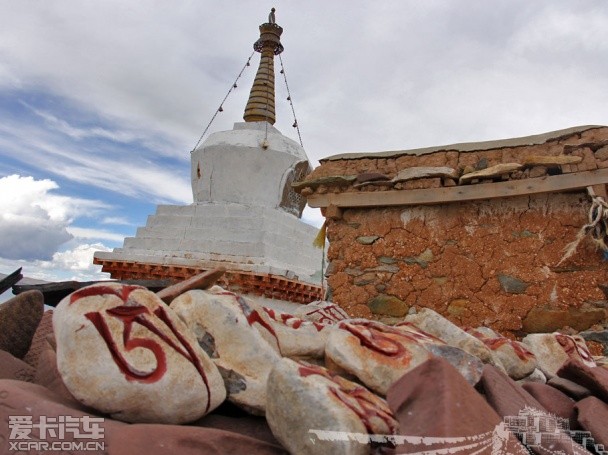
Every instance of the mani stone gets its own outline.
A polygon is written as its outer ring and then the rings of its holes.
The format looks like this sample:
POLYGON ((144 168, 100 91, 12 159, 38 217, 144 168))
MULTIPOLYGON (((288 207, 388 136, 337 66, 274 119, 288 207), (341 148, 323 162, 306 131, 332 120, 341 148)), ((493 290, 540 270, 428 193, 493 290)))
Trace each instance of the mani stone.
POLYGON ((599 356, 601 357, 594 357, 594 359, 598 367, 603 368, 608 370, 608 357, 604 356, 599 356))
POLYGON ((53 313, 53 324, 57 345, 57 365, 63 381, 73 396, 83 403, 117 419, 129 422, 165 423, 185 423, 198 419, 211 411, 224 401, 226 393, 222 378, 216 366, 198 344, 195 337, 177 315, 152 292, 143 287, 109 282, 82 288, 63 299, 53 313))
POLYGON ((397 323, 394 327, 400 330, 414 341, 421 344, 426 345, 446 345, 446 343, 441 339, 422 330, 412 323, 410 322, 405 321, 397 323))
POLYGON ((478 383, 483 373, 484 363, 478 358, 457 347, 446 345, 439 345, 427 344, 423 346, 432 354, 436 357, 442 358, 452 365, 470 385, 474 386, 478 383))
POLYGON ((516 380, 524 378, 530 375, 537 368, 537 360, 533 353, 528 350, 522 343, 507 338, 500 335, 491 329, 484 327, 468 330, 469 333, 483 342, 492 352, 494 357, 504 368, 506 372, 511 378, 516 380))
MULTIPOLYGON (((329 334, 329 329, 333 325, 327 325, 317 322, 313 322, 298 318, 290 314, 281 312, 267 307, 261 307, 259 311, 260 317, 273 332, 276 338, 278 347, 281 355, 285 357, 311 359, 324 357, 326 341, 329 334)), ((257 326, 259 330, 262 326, 257 326)))
POLYGON ((532 383, 540 383, 544 384, 548 381, 544 373, 538 368, 536 368, 531 374, 523 378, 516 381, 519 384, 523 386, 524 384, 529 382, 532 383))
POLYGON ((398 329, 378 322, 364 319, 351 319, 339 323, 331 331, 328 338, 325 352, 326 358, 343 370, 350 374, 355 376, 368 387, 381 395, 385 395, 392 384, 408 371, 430 358, 431 354, 410 336, 398 329))
POLYGON ((324 455, 329 453, 355 455, 366 455, 370 454, 369 435, 391 435, 396 433, 398 425, 385 401, 362 386, 332 373, 323 367, 284 358, 273 368, 268 380, 267 394, 268 398, 266 417, 273 434, 282 445, 292 454, 305 455, 324 455))
POLYGON ((483 362, 497 365, 500 369, 502 367, 493 357, 492 352, 486 347, 484 343, 466 332, 454 324, 431 309, 423 308, 417 313, 406 316, 405 321, 410 322, 419 328, 442 340, 448 344, 459 348, 477 357, 483 362))
POLYGON ((335 304, 325 301, 316 301, 300 307, 293 312, 294 316, 308 321, 322 323, 322 324, 331 325, 343 320, 349 319, 349 315, 341 308, 335 304))
POLYGON ((410 322, 399 322, 394 327, 400 330, 414 341, 420 344, 428 351, 436 357, 440 357, 448 361, 466 380, 469 384, 474 385, 479 381, 483 370, 483 362, 478 358, 457 347, 447 345, 444 341, 420 329, 410 322))
POLYGON ((573 336, 556 333, 550 334, 530 334, 524 337, 522 341, 535 356, 538 362, 538 366, 546 376, 549 379, 557 375, 557 372, 568 359, 581 361, 585 365, 592 367, 596 366, 583 338, 577 335, 573 336))
MULTIPOLYGON (((228 396, 228 400, 254 414, 264 414, 266 406, 266 382, 273 365, 281 359, 276 343, 268 343, 263 333, 255 328, 253 324, 267 323, 259 317, 258 313, 244 298, 215 285, 207 291, 195 290, 187 292, 176 298, 171 304, 171 308, 186 324, 196 337, 200 346, 210 356, 222 375, 228 396)), ((268 325, 265 330, 273 330, 268 325)))

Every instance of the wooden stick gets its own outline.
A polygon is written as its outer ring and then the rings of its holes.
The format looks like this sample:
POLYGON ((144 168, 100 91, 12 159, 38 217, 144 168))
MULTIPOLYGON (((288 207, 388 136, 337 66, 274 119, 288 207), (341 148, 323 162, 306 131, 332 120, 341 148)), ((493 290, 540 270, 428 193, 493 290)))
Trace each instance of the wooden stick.
POLYGON ((172 285, 158 292, 157 295, 167 304, 169 304, 180 295, 190 290, 197 289, 207 289, 214 285, 220 277, 224 274, 226 270, 223 266, 216 269, 207 271, 196 275, 179 283, 172 285))

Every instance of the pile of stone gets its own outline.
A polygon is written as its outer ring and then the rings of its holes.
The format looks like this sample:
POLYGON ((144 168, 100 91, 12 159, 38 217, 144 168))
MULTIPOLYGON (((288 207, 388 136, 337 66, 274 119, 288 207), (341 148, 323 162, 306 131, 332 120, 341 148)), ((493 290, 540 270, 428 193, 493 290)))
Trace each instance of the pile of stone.
MULTIPOLYGON (((208 282, 205 289, 186 289, 156 294, 143 287, 106 282, 82 288, 63 299, 54 311, 43 313, 42 295, 35 291, 24 292, 0 307, 0 421, 9 422, 12 416, 32 416, 33 422, 66 416, 103 417, 105 452, 110 453, 228 453, 357 454, 380 453, 529 453, 605 453, 608 446, 608 360, 591 355, 583 337, 559 333, 530 334, 519 343, 483 327, 465 331, 428 308, 392 326, 365 319, 354 319, 327 301, 302 306, 293 315, 260 305, 208 282)), ((0 427, 0 444, 11 442, 11 428, 0 427)), ((30 437, 42 439, 35 424, 30 437)))
POLYGON ((320 160, 321 164, 304 181, 293 184, 294 189, 304 196, 329 193, 372 191, 383 191, 388 189, 407 190, 448 187, 473 184, 539 178, 548 176, 604 169, 608 167, 608 127, 592 125, 571 128, 528 137, 474 143, 456 144, 420 149, 367 153, 350 153, 332 156, 320 160))

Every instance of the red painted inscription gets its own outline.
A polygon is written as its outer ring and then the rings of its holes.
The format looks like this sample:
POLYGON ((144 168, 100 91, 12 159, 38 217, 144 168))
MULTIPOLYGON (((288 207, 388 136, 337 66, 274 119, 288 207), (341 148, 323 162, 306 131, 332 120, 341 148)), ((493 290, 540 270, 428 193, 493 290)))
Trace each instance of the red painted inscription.
POLYGON ((426 342, 436 344, 446 344, 444 341, 420 329, 410 322, 401 322, 395 325, 395 327, 399 327, 405 336, 409 338, 415 342, 426 342))
POLYGON ((298 370, 300 377, 307 377, 313 375, 319 375, 331 381, 335 385, 329 387, 329 391, 343 404, 356 414, 371 435, 387 431, 390 434, 395 434, 397 430, 397 423, 382 400, 364 388, 348 381, 322 367, 308 364, 301 364, 298 370), (378 427, 378 420, 382 422, 383 426, 378 427))
POLYGON ((555 337, 558 342, 562 347, 567 355, 571 357, 576 353, 581 358, 586 361, 590 362, 594 362, 593 358, 588 350, 582 346, 578 344, 574 338, 570 336, 561 334, 556 334, 555 337))
POLYGON ((468 330, 469 333, 477 338, 485 344, 490 349, 494 351, 505 345, 509 345, 521 361, 526 361, 534 357, 534 354, 525 348, 522 344, 504 337, 490 337, 477 330, 468 330))
MULTIPOLYGON (((150 338, 133 338, 131 334, 134 323, 141 325, 154 334, 193 365, 201 377, 207 389, 207 411, 210 406, 210 390, 208 380, 199 357, 192 346, 179 331, 169 317, 166 308, 160 306, 154 310, 153 315, 147 306, 128 304, 118 306, 105 310, 106 317, 100 312, 89 312, 84 315, 95 327, 108 347, 113 359, 127 380, 145 383, 154 383, 161 379, 167 371, 166 355, 161 344, 150 338), (149 372, 143 372, 131 364, 124 356, 116 342, 106 321, 107 316, 115 318, 123 323, 122 342, 125 351, 129 352, 136 348, 142 348, 150 350, 154 355, 156 363, 155 369, 149 372), (164 323, 165 331, 158 326, 157 319, 164 323), (167 328, 173 337, 166 333, 167 328)), ((84 297, 100 295, 117 295, 126 304, 131 292, 137 289, 146 289, 138 286, 124 286, 117 288, 106 286, 94 286, 72 294, 70 304, 84 297)))
POLYGON ((131 285, 125 285, 118 287, 105 286, 101 285, 99 286, 93 286, 80 289, 70 295, 70 304, 71 304, 82 298, 91 296, 114 295, 118 296, 125 303, 132 292, 139 289, 147 289, 143 287, 131 285))
POLYGON ((411 339, 401 330, 382 324, 377 323, 373 321, 359 321, 355 323, 340 322, 338 327, 349 332, 358 338, 361 344, 369 349, 390 357, 405 357, 409 360, 411 355, 399 340, 400 339, 407 343, 411 343, 411 339))
POLYGON ((318 322, 325 324, 333 324, 347 318, 337 309, 335 305, 328 305, 328 306, 311 311, 305 314, 309 315, 318 314, 320 317, 318 322))

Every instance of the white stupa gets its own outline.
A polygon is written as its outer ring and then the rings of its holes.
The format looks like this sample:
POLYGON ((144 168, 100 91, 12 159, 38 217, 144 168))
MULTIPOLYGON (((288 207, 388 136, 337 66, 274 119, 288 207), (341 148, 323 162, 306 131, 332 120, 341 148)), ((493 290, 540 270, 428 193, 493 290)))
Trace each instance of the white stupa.
POLYGON ((311 245, 318 229, 299 220, 306 201, 291 188, 291 183, 302 179, 312 170, 305 151, 298 143, 284 136, 275 127, 274 90, 274 56, 284 50, 279 40, 282 30, 271 17, 268 23, 260 25, 260 38, 253 46, 261 55, 261 60, 245 111, 244 122, 235 123, 232 130, 213 133, 191 154, 193 203, 187 206, 159 205, 155 215, 149 216, 145 227, 138 228, 136 236, 124 239, 123 247, 110 252, 95 252, 94 262, 116 279, 149 279, 162 278, 183 279, 200 272, 222 266, 228 270, 223 285, 243 292, 290 301, 307 302, 321 298, 321 251, 311 245))

